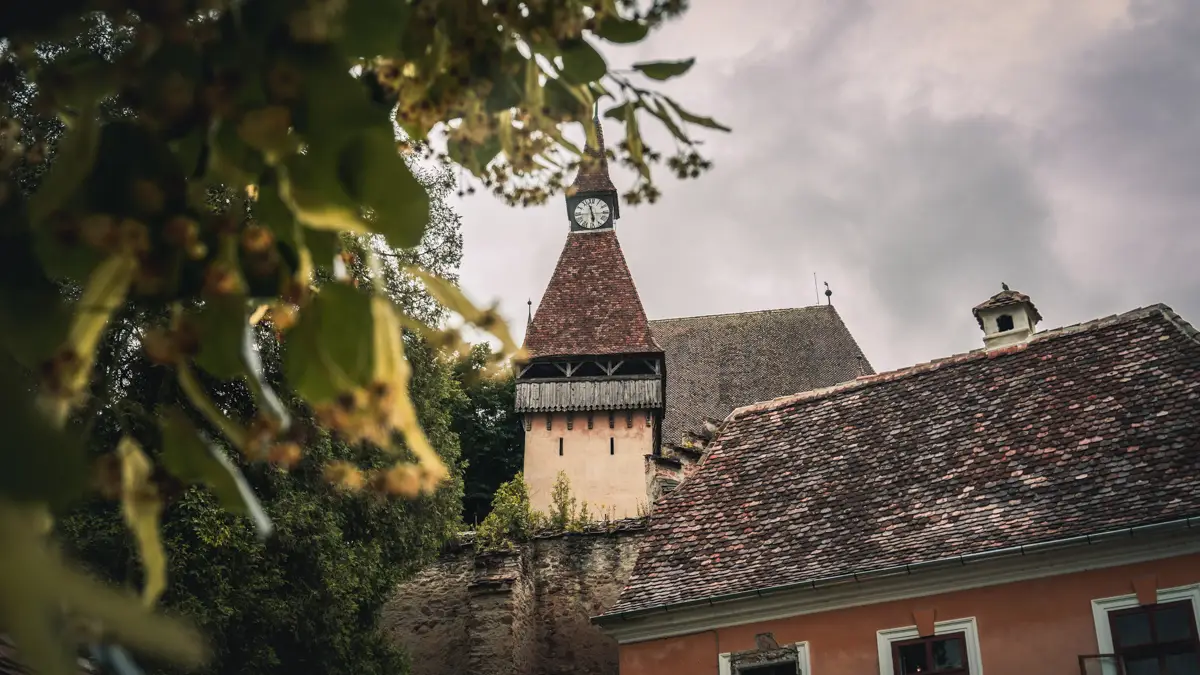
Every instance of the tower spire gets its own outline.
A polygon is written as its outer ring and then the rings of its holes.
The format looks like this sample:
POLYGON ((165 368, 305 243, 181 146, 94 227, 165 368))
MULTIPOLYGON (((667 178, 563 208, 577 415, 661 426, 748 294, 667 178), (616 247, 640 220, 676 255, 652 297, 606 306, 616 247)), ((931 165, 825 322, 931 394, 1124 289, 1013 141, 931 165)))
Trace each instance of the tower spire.
POLYGON ((585 146, 584 155, 581 159, 579 171, 572 185, 576 192, 610 192, 615 193, 616 189, 609 175, 607 156, 604 141, 602 124, 600 120, 598 104, 594 104, 592 123, 595 132, 596 148, 589 143, 585 146))

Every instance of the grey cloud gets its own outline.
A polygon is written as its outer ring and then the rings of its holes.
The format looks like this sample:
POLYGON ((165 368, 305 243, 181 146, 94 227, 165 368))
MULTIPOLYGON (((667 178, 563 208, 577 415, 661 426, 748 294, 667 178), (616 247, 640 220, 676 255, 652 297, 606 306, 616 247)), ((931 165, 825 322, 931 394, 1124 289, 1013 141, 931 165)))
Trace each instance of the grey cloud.
MULTIPOLYGON (((1200 323, 1200 272, 1191 268, 1200 246, 1190 222, 1200 205, 1200 72, 1195 67, 1199 30, 1193 0, 1172 0, 1134 7, 1132 24, 1103 27, 1104 33, 1071 37, 1071 46, 1045 52, 1054 63, 1012 66, 997 80, 973 82, 972 64, 945 60, 933 69, 977 85, 983 105, 950 111, 929 101, 952 99, 957 90, 920 69, 898 84, 864 66, 859 56, 867 40, 876 54, 900 53, 909 36, 889 23, 900 9, 871 3, 804 3, 789 41, 778 40, 779 26, 748 24, 742 43, 725 32, 719 51, 742 56, 731 61, 706 60, 702 47, 694 73, 666 86, 683 104, 733 125, 733 136, 705 136, 718 168, 698 181, 666 182, 666 195, 658 205, 624 209, 618 231, 648 312, 655 317, 749 310, 814 303, 812 272, 831 282, 839 309, 876 368, 893 368, 977 347, 981 342, 969 308, 1007 283, 1034 296, 1049 328, 1164 300, 1200 323), (1004 89, 1004 83, 1025 78, 1034 84, 1018 94, 1004 89), (1051 94, 1035 101, 1031 91, 1051 94)), ((477 199, 468 202, 464 286, 485 298, 499 295, 516 326, 524 325, 524 299, 541 295, 566 232, 558 202, 542 209, 512 211, 477 199)), ((697 3, 693 16, 622 59, 678 56, 682 35, 697 39, 729 22, 719 8, 697 3)), ((988 68, 1003 68, 1004 59, 992 59, 988 68)))

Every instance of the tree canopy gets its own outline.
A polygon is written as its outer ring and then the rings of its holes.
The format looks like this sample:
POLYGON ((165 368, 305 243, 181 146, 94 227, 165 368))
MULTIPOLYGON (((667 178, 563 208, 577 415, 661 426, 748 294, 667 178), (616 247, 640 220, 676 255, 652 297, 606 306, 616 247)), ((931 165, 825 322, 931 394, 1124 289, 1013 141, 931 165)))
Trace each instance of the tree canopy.
MULTIPOLYGON (((413 252, 429 241, 430 193, 420 176, 422 161, 455 166, 460 185, 481 185, 512 204, 536 204, 565 189, 565 177, 583 162, 598 162, 562 135, 568 125, 580 123, 592 143, 591 109, 600 101, 627 131, 611 157, 638 170, 626 201, 655 200, 651 168, 665 159, 643 141, 640 124, 654 120, 670 132, 678 148, 664 163, 680 177, 694 177, 709 165, 696 151, 695 127, 725 128, 653 90, 653 83, 685 74, 692 60, 638 64, 626 72, 609 68, 597 44, 637 42, 686 5, 680 0, 53 0, 0 5, 0 82, 12 107, 0 127, 0 402, 8 441, 0 451, 0 622, 38 672, 54 675, 72 670, 67 644, 86 644, 118 661, 114 645, 124 645, 186 668, 204 663, 207 652, 191 627, 152 609, 167 590, 166 541, 183 547, 163 510, 188 485, 205 485, 222 508, 246 516, 269 553, 273 537, 322 537, 330 531, 293 526, 291 516, 259 499, 273 490, 270 471, 289 470, 370 499, 435 499, 453 475, 415 393, 421 374, 411 350, 467 353, 462 338, 442 321, 447 311, 497 337, 503 346, 490 366, 521 355, 494 309, 475 307, 441 270, 423 268, 413 252), (54 517, 95 496, 112 500, 133 536, 140 571, 140 597, 98 584, 52 545, 54 517), (146 388, 141 372, 159 374, 157 387, 146 388), (345 447, 323 450, 326 431, 345 447), (424 302, 396 305, 403 291, 424 302)), ((186 567, 188 552, 171 551, 186 567)))

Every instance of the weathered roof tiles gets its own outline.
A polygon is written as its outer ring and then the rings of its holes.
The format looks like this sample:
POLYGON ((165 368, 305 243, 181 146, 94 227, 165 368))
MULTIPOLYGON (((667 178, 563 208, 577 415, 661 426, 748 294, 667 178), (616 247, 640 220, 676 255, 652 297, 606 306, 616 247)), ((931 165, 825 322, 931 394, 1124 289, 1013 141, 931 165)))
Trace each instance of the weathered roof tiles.
POLYGON ((1161 522, 1200 514, 1200 349, 1195 330, 1166 307, 1159 305, 1038 335, 1024 344, 1000 350, 978 351, 833 387, 739 408, 730 415, 697 472, 658 504, 633 574, 611 615, 710 597, 1161 522))
POLYGON ((834 307, 827 305, 797 308, 655 320, 650 322, 650 330, 665 353, 667 374, 666 411, 663 429, 663 441, 677 444, 686 432, 699 430, 707 417, 722 419, 736 407, 792 393, 825 387, 874 372, 834 307))
POLYGON ((662 351, 655 341, 615 231, 603 230, 595 232, 573 232, 569 234, 551 279, 526 334, 525 346, 531 358, 657 353, 662 351))

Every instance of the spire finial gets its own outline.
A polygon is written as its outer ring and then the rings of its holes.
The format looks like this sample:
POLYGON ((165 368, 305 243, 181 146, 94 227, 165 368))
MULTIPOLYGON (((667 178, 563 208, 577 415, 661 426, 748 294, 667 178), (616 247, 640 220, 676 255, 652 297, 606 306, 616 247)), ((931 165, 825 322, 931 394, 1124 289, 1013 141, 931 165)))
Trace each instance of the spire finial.
POLYGON ((833 293, 829 286, 828 282, 824 282, 825 289, 824 294, 827 299, 827 304, 831 304, 831 297, 833 293))

